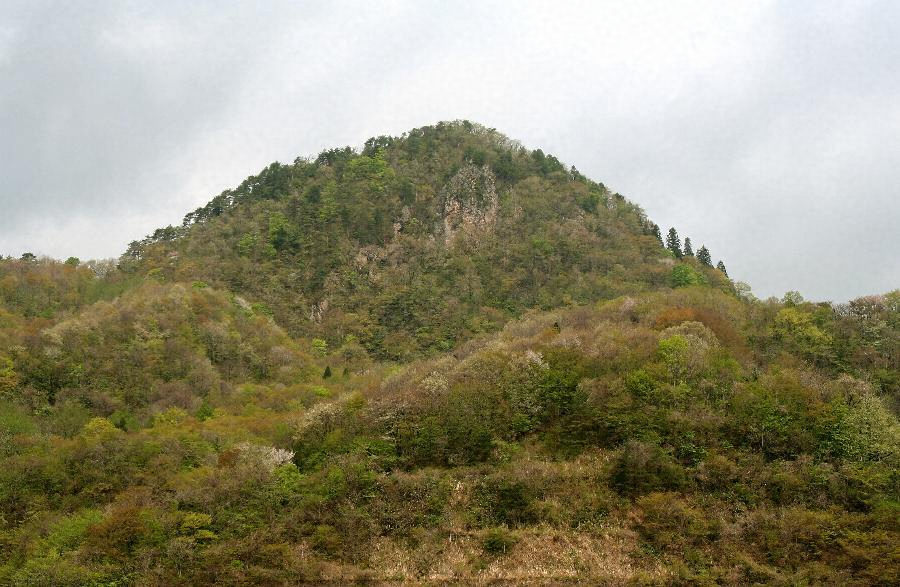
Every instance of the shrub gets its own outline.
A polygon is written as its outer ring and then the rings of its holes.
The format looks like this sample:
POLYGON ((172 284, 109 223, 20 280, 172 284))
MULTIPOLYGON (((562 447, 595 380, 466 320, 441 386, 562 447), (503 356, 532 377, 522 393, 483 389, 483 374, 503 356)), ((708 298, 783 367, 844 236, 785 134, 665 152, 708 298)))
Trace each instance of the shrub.
POLYGON ((667 453, 659 447, 638 441, 629 441, 624 447, 612 467, 611 482, 614 488, 624 495, 639 495, 655 491, 680 489, 686 485, 687 479, 683 468, 667 453))
POLYGON ((625 386, 627 391, 636 397, 642 400, 647 400, 651 398, 656 386, 655 380, 643 369, 639 369, 628 374, 625 379, 625 386))
POLYGON ((318 525, 310 538, 310 544, 314 550, 320 553, 333 556, 340 552, 343 542, 340 533, 333 527, 329 525, 318 525))
POLYGON ((526 485, 518 481, 506 479, 501 477, 491 477, 484 480, 476 487, 475 500, 483 520, 499 524, 505 524, 509 526, 518 526, 533 522, 536 518, 536 514, 532 505, 532 493, 526 485))
POLYGON ((655 492, 639 498, 636 502, 639 520, 637 524, 637 528, 642 538, 658 549, 676 550, 714 538, 718 531, 718 525, 705 517, 703 513, 690 506, 685 500, 673 493, 655 492))
POLYGON ((673 266, 670 278, 672 287, 683 287, 695 285, 700 285, 706 283, 705 277, 691 266, 683 263, 673 266))
POLYGON ((505 554, 516 544, 517 539, 510 531, 505 528, 498 527, 486 531, 483 535, 481 541, 482 547, 485 552, 494 555, 505 554))

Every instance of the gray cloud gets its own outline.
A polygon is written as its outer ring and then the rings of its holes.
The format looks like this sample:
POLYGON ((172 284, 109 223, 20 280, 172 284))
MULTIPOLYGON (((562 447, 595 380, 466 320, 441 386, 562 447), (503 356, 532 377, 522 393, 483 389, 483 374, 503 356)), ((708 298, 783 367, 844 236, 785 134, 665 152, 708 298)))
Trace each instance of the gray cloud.
POLYGON ((796 289, 815 299, 842 299, 900 287, 900 203, 894 195, 900 157, 900 39, 900 7, 893 2, 835 3, 610 2, 456 3, 407 1, 383 3, 208 3, 11 4, 0 9, 0 252, 18 254, 26 250, 58 256, 116 256, 129 241, 171 222, 275 159, 286 161, 335 145, 359 145, 369 136, 403 131, 442 119, 468 118, 495 127, 533 147, 541 147, 642 205, 661 226, 673 226, 726 261, 732 276, 750 282, 761 297, 796 289))

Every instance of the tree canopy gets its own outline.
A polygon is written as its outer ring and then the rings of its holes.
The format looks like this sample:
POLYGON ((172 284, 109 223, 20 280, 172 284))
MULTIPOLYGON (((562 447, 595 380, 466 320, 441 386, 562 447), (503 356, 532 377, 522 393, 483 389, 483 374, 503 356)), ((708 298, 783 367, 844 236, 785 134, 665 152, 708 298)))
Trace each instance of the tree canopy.
POLYGON ((634 204, 541 150, 528 150, 494 130, 461 120, 370 139, 360 151, 342 147, 288 164, 275 163, 171 225, 131 243, 118 262, 58 261, 29 255, 0 262, 0 585, 43 585, 570 582, 660 584, 898 584, 897 472, 900 462, 900 290, 838 304, 809 302, 795 291, 763 302, 728 278, 721 260, 715 270, 705 245, 693 256, 672 227, 663 248, 658 227, 634 204))

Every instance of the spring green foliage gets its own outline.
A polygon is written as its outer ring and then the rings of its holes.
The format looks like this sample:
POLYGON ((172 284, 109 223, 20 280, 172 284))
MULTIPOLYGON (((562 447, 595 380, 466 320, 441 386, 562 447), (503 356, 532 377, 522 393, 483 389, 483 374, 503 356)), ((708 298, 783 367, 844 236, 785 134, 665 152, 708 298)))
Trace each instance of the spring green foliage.
POLYGON ((541 151, 527 151, 490 129, 454 122, 368 141, 361 153, 338 148, 290 165, 274 164, 189 215, 183 227, 167 227, 130 246, 118 265, 26 258, 0 261, 0 584, 42 585, 560 582, 572 578, 602 584, 898 584, 900 448, 900 290, 840 304, 810 303, 795 293, 764 302, 744 294, 706 260, 707 252, 674 260, 638 208, 541 151))
POLYGON ((267 304, 277 321, 293 336, 324 339, 333 347, 352 334, 374 358, 401 361, 446 351, 474 335, 493 331, 530 308, 551 308, 570 303, 585 303, 664 285, 667 278, 652 225, 640 208, 561 164, 555 158, 540 151, 529 151, 494 130, 463 122, 416 129, 400 137, 382 137, 357 153, 349 149, 326 151, 314 160, 299 159, 291 165, 274 164, 187 216, 183 227, 161 230, 133 245, 119 263, 128 275, 155 275, 169 281, 198 280, 267 304))
POLYGON ((706 283, 706 278, 694 265, 687 263, 679 263, 673 267, 671 274, 671 283, 672 287, 681 287, 695 285, 700 285, 706 283))

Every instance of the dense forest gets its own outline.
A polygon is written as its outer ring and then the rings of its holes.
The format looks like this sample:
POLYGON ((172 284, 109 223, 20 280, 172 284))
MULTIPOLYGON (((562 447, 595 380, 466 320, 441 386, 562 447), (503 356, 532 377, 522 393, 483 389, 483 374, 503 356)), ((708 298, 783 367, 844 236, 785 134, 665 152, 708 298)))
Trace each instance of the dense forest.
POLYGON ((899 584, 900 569, 900 290, 841 303, 809 302, 793 291, 780 299, 757 300, 698 239, 660 230, 638 206, 540 150, 529 150, 494 130, 463 121, 425 127, 283 164, 275 163, 171 225, 131 244, 117 261, 50 260, 28 254, 0 259, 0 585, 149 585, 524 581, 659 584, 899 584))

